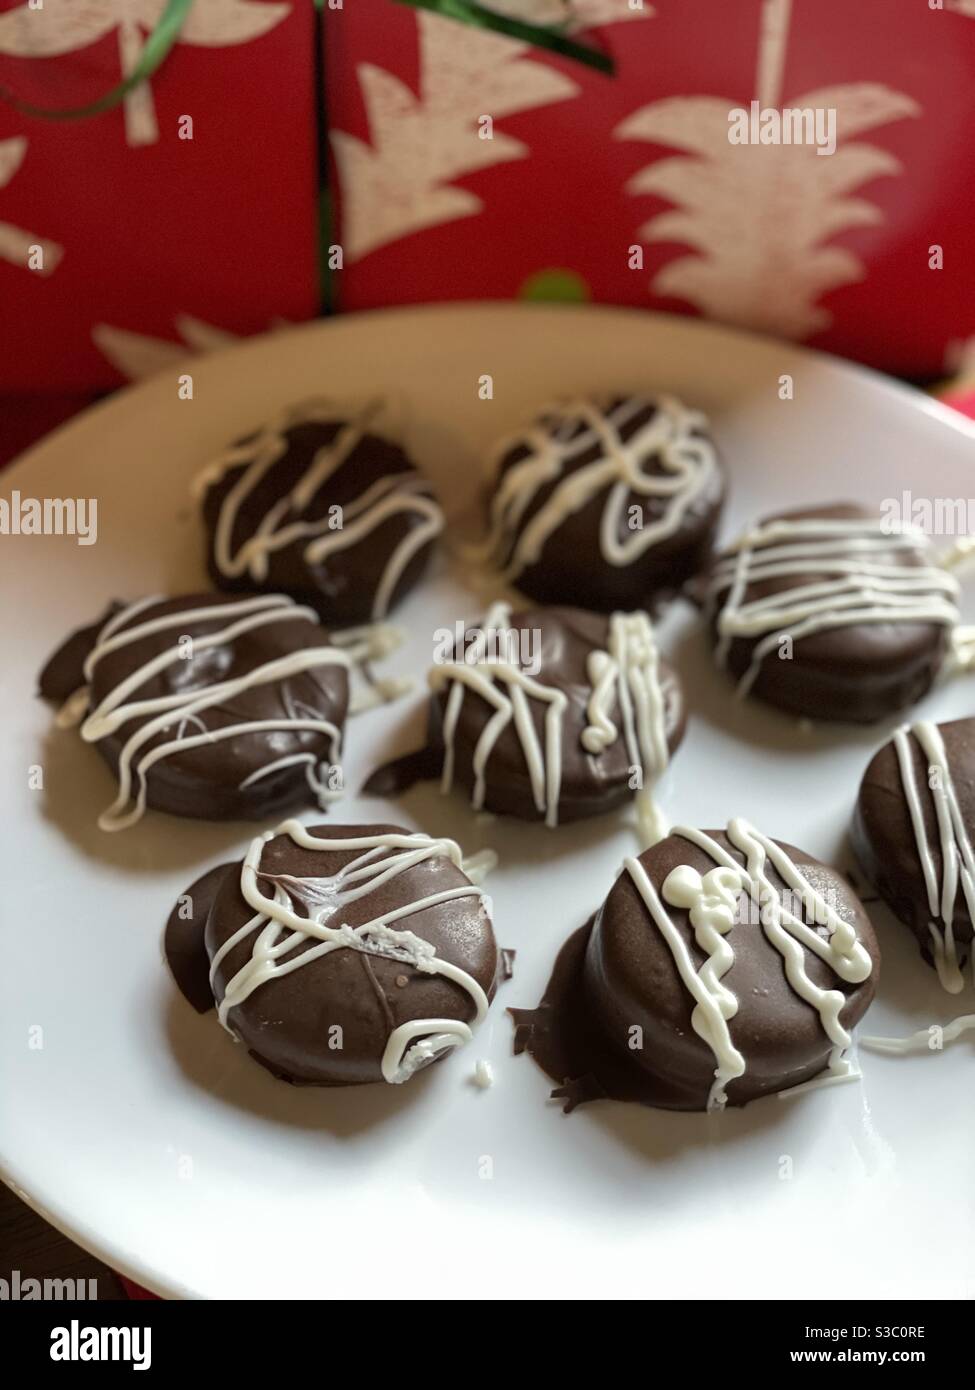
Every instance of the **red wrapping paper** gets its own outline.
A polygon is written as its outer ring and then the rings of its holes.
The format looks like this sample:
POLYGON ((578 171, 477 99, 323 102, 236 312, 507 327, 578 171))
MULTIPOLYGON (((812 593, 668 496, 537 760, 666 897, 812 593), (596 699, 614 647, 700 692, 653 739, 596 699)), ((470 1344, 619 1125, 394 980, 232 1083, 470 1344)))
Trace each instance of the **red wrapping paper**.
MULTIPOLYGON (((975 139, 975 1, 833 0, 642 0, 571 0, 575 36, 615 56, 615 78, 513 40, 385 0, 358 0, 322 10, 325 92, 317 88, 314 11, 307 0, 196 0, 183 35, 148 84, 115 110, 91 119, 49 123, 0 104, 0 391, 95 392, 274 323, 309 318, 321 303, 317 249, 318 101, 327 107, 329 164, 343 264, 333 280, 340 311, 430 300, 565 295, 710 317, 791 338, 915 378, 942 376, 975 327, 975 194, 968 166, 975 139), (837 110, 837 153, 821 158, 809 147, 732 147, 727 138, 727 111, 755 99, 768 106, 828 104, 837 110), (24 268, 27 245, 41 243, 47 251, 44 273, 24 268), (193 141, 177 138, 183 115, 193 116, 193 141), (931 246, 942 247, 943 269, 930 268, 931 246), (493 121, 493 140, 478 137, 484 116, 493 121)), ((29 101, 56 106, 88 101, 114 84, 164 7, 163 0, 48 0, 34 12, 24 0, 0 0, 0 81, 29 101)), ((562 12, 559 0, 489 0, 529 19, 549 20, 562 12)))
MULTIPOLYGON (((635 11, 626 0, 576 0, 579 20, 600 25, 581 35, 614 54, 616 78, 438 17, 362 2, 326 14, 328 105, 345 256, 340 302, 346 311, 402 301, 529 295, 540 272, 561 271, 554 282, 597 301, 700 314, 787 337, 915 378, 942 373, 951 344, 975 333, 975 196, 968 163, 975 143, 975 0, 945 0, 945 9, 930 9, 926 0, 656 0, 635 11), (767 106, 833 105, 837 112, 837 151, 830 157, 799 146, 734 148, 727 141, 727 110, 755 99, 767 106), (494 142, 477 139, 478 116, 494 113, 494 142), (929 246, 944 247, 944 270, 929 269, 929 246), (643 270, 628 266, 630 246, 643 247, 643 270)), ((550 0, 514 6, 507 11, 539 16, 558 10, 550 0)))
MULTIPOLYGON (((122 107, 85 120, 53 121, 27 117, 0 101, 0 302, 3 306, 0 391, 105 389, 230 335, 260 332, 276 319, 300 320, 315 314, 319 302, 316 251, 317 162, 314 70, 314 17, 311 5, 273 0, 196 0, 181 38, 149 83, 122 107), (20 252, 24 239, 2 231, 6 225, 50 246, 47 273, 26 269, 20 252), (180 116, 193 119, 193 140, 179 139, 180 116)), ((29 11, 25 0, 0 0, 0 81, 25 101, 48 107, 79 105, 102 95, 121 79, 123 46, 141 43, 163 9, 162 0, 45 0, 42 9, 29 11)))

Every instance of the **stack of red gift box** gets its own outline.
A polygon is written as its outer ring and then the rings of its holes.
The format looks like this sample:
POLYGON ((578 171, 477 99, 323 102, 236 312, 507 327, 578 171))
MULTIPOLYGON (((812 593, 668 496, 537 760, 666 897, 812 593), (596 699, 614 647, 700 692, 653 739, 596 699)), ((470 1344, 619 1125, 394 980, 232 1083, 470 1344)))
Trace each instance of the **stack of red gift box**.
POLYGON ((198 350, 321 312, 324 268, 339 311, 442 299, 568 297, 701 315, 801 341, 919 380, 944 373, 975 329, 975 196, 968 166, 975 141, 975 0, 513 0, 493 0, 498 10, 543 25, 569 16, 566 33, 614 60, 612 76, 539 45, 387 0, 195 0, 154 73, 103 114, 49 118, 24 109, 82 109, 136 70, 167 7, 166 0, 0 0, 0 300, 3 322, 0 394, 34 401, 35 421, 198 350), (833 145, 733 142, 728 113, 753 110, 807 109, 833 113, 833 145), (321 185, 329 187, 332 216, 322 228, 321 185))

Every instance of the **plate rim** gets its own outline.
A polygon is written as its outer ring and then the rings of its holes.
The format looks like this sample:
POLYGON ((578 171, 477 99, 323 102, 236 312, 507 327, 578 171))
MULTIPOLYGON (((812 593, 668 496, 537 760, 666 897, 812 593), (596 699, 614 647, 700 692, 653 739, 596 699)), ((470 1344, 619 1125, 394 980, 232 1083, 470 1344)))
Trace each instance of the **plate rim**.
POLYGON ((141 394, 153 392, 161 381, 185 364, 208 366, 214 361, 257 353, 268 344, 282 343, 307 335, 339 331, 386 318, 432 320, 471 316, 521 318, 550 316, 587 318, 593 315, 643 322, 649 330, 684 331, 704 337, 722 339, 732 344, 744 341, 757 350, 764 348, 816 360, 822 367, 843 377, 853 375, 904 404, 913 406, 956 433, 975 442, 975 421, 920 388, 866 364, 796 342, 694 316, 616 305, 467 300, 373 308, 321 317, 242 337, 237 341, 203 353, 187 352, 186 357, 158 369, 147 377, 122 384, 68 418, 8 462, 0 471, 4 478, 43 455, 50 446, 69 439, 74 431, 88 427, 92 420, 141 394))

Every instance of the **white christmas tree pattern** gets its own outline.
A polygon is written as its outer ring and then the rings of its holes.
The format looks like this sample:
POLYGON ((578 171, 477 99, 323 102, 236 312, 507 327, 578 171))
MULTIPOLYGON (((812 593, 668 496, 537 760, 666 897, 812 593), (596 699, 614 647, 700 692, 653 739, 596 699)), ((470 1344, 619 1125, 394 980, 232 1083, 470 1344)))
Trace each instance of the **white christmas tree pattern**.
MULTIPOLYGON (((728 112, 742 103, 711 96, 668 97, 635 111, 614 130, 616 139, 653 141, 688 153, 661 159, 639 171, 626 186, 630 194, 656 194, 675 205, 647 221, 637 233, 647 242, 679 242, 693 250, 667 263, 653 278, 653 292, 687 300, 711 318, 798 340, 828 327, 833 316, 816 302, 825 292, 864 277, 863 263, 850 250, 826 244, 838 232, 883 221, 877 206, 850 193, 868 180, 901 172, 900 162, 887 151, 866 143, 850 143, 853 135, 921 112, 918 104, 909 96, 878 83, 858 82, 820 88, 789 100, 788 107, 836 109, 836 151, 820 157, 814 144, 730 144, 728 112)), ((762 109, 779 108, 792 0, 764 0, 756 94, 762 109)))
MULTIPOLYGON (((4 222, 0 222, 0 258, 17 266, 28 267, 32 247, 40 247, 42 254, 34 273, 46 275, 53 271, 63 256, 63 248, 55 242, 40 237, 4 222)), ((0 189, 8 184, 21 166, 26 154, 28 142, 26 137, 18 136, 0 141, 0 189)))
POLYGON ((347 261, 359 259, 377 248, 420 230, 480 212, 485 204, 472 191, 451 186, 452 179, 527 155, 525 144, 493 127, 493 138, 479 137, 478 120, 487 114, 495 123, 499 118, 572 97, 579 90, 569 77, 523 55, 532 51, 528 45, 422 11, 416 16, 420 52, 419 95, 393 74, 371 64, 359 65, 358 77, 369 123, 370 143, 338 130, 331 136, 342 186, 343 244, 347 261))
MULTIPOLYGON (((89 46, 117 29, 121 75, 124 79, 136 69, 144 47, 143 35, 156 27, 167 0, 65 0, 46 0, 36 8, 25 2, 0 16, 0 53, 33 58, 58 56, 89 46)), ((290 3, 256 3, 252 0, 195 0, 180 31, 179 42, 215 47, 243 44, 261 37, 277 25, 290 12, 290 3)), ((150 145, 158 140, 158 129, 149 82, 142 82, 127 94, 124 103, 126 137, 130 146, 150 145)))
MULTIPOLYGON (((91 337, 96 347, 118 372, 128 380, 141 380, 165 369, 171 369, 187 361, 190 357, 215 351, 241 340, 238 335, 186 314, 175 316, 174 326, 181 340, 177 342, 103 324, 93 325, 91 337)), ((292 326, 285 319, 275 319, 269 326, 269 332, 292 326)))

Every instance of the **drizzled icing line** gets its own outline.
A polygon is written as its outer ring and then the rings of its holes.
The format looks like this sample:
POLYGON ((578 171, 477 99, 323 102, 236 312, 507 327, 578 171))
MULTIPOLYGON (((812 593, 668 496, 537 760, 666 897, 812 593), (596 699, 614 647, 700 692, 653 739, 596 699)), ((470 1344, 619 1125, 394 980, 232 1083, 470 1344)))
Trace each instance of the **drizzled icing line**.
POLYGON ((796 641, 819 631, 867 623, 932 623, 954 628, 958 620, 959 582, 938 566, 905 567, 891 562, 890 551, 916 551, 929 545, 924 532, 910 525, 893 530, 881 519, 820 519, 770 521, 741 537, 714 569, 708 592, 712 613, 718 605, 716 660, 724 666, 733 640, 758 638, 748 667, 738 682, 738 694, 745 695, 754 683, 764 659, 785 636, 796 641), (747 588, 760 582, 821 572, 827 578, 746 600, 747 588))
POLYGON ((968 672, 975 669, 975 625, 958 625, 953 629, 950 653, 945 665, 944 675, 961 672, 968 672))
POLYGON ((414 689, 413 677, 377 677, 371 669, 371 663, 387 656, 401 646, 405 636, 405 629, 389 623, 374 622, 369 624, 330 632, 330 644, 348 653, 352 666, 363 678, 364 683, 361 689, 350 691, 348 714, 356 714, 394 700, 414 689))
POLYGON ((902 1055, 942 1050, 932 1047, 932 1027, 939 1029, 941 1044, 947 1044, 953 1042, 968 1032, 975 1032, 975 1014, 961 1015, 945 1025, 935 1025, 901 1038, 892 1038, 877 1036, 860 1037, 860 1045, 871 1051, 888 1055, 902 1055))
POLYGON ((702 877, 688 865, 677 866, 663 883, 663 898, 673 906, 688 907, 697 944, 708 957, 698 973, 684 940, 667 913, 646 871, 637 859, 630 857, 623 862, 672 954, 683 983, 696 1001, 692 1016, 693 1030, 710 1046, 717 1064, 707 1106, 709 1110, 725 1108, 727 1084, 745 1073, 745 1059, 732 1042, 727 1022, 738 1012, 738 998, 720 982, 734 963, 734 952, 724 936, 732 926, 741 884, 739 874, 721 866, 702 877))
MULTIPOLYGON (((214 683, 202 690, 187 690, 143 700, 134 697, 145 682, 185 657, 179 641, 144 663, 111 690, 89 714, 89 684, 71 695, 57 718, 63 728, 84 718, 79 731, 84 742, 95 743, 135 719, 147 719, 123 743, 118 756, 118 796, 97 821, 103 831, 118 831, 133 825, 145 813, 147 796, 146 773, 162 759, 229 738, 274 731, 309 731, 329 738, 329 765, 337 762, 341 734, 337 726, 306 706, 307 713, 279 719, 252 720, 209 730, 200 715, 254 687, 285 682, 297 674, 328 665, 350 666, 350 655, 331 646, 307 648, 270 661, 237 678, 214 683), (140 750, 157 735, 166 733, 176 725, 175 736, 139 757, 140 750)), ((165 599, 154 597, 138 600, 117 613, 103 626, 84 665, 85 681, 90 683, 98 663, 111 653, 140 640, 173 629, 183 635, 188 625, 231 618, 227 626, 193 639, 193 654, 231 643, 244 634, 275 622, 301 620, 319 624, 318 614, 282 595, 264 595, 249 599, 180 610, 125 626, 165 599)), ((337 796, 320 780, 317 758, 311 752, 294 754, 292 762, 305 761, 309 785, 323 805, 337 796)), ((242 781, 240 790, 286 763, 278 758, 242 781)))
MULTIPOLYGON (((934 722, 919 721, 910 726, 904 725, 896 731, 893 738, 904 796, 908 807, 918 856, 924 879, 930 916, 928 924, 935 966, 943 988, 950 993, 960 993, 964 984, 954 932, 954 917, 960 885, 970 920, 975 931, 975 856, 959 803, 941 731, 934 722), (942 867, 939 884, 916 777, 909 734, 914 736, 928 763, 928 783, 937 822, 942 867)), ((975 946, 970 952, 975 970, 975 946)))
POLYGON ((488 996, 470 973, 437 956, 433 946, 409 930, 391 926, 431 907, 466 897, 485 898, 476 882, 422 896, 353 928, 340 920, 347 905, 364 898, 416 865, 437 857, 447 857, 461 872, 478 874, 473 862, 464 860, 458 845, 449 839, 434 839, 421 832, 380 834, 328 840, 315 836, 293 818, 252 841, 241 867, 240 890, 255 915, 223 943, 211 960, 211 987, 221 962, 238 945, 253 935, 250 958, 227 982, 217 1013, 222 1025, 236 1037, 228 1015, 262 985, 342 948, 403 962, 421 972, 440 975, 466 990, 475 1008, 473 1026, 456 1019, 412 1019, 390 1031, 381 1062, 383 1078, 392 1085, 402 1083, 443 1052, 468 1042, 488 1011, 488 996), (260 865, 265 843, 285 834, 299 847, 319 851, 362 851, 332 875, 314 879, 262 873, 260 865), (310 916, 302 916, 295 908, 295 897, 310 906, 310 916), (274 884, 273 898, 261 891, 261 881, 274 884), (331 918, 340 921, 338 926, 326 925, 331 918), (310 939, 318 943, 300 950, 310 939))
POLYGON ((679 974, 697 1003, 691 1018, 695 1030, 710 1047, 717 1062, 707 1108, 724 1108, 727 1083, 745 1073, 745 1061, 731 1041, 728 1020, 736 1015, 739 1001, 721 982, 734 960, 733 949, 725 937, 736 919, 730 900, 737 892, 746 891, 759 909, 759 919, 767 939, 782 957, 786 977, 794 992, 818 1012, 823 1029, 832 1046, 826 1070, 837 1080, 851 1075, 854 1069, 849 1053, 853 1040, 838 1017, 847 1001, 841 990, 823 989, 812 981, 806 969, 807 951, 819 956, 842 981, 861 984, 871 974, 872 962, 854 927, 839 916, 822 895, 815 890, 784 850, 741 818, 733 818, 725 829, 729 842, 745 856, 744 867, 711 837, 693 827, 677 826, 672 832, 704 850, 726 875, 716 879, 714 870, 702 877, 685 864, 670 873, 662 886, 665 899, 674 906, 689 907, 696 941, 708 958, 697 972, 682 935, 675 928, 639 859, 627 859, 624 864, 651 916, 671 950, 679 974), (783 903, 765 870, 769 862, 789 889, 801 898, 804 912, 826 931, 824 936, 790 911, 783 903))
POLYGON ((599 541, 603 560, 616 568, 632 564, 655 545, 673 535, 689 509, 709 486, 717 470, 716 452, 708 439, 694 432, 707 428, 707 417, 670 396, 655 398, 628 398, 605 413, 596 403, 580 400, 550 407, 531 428, 505 441, 495 453, 495 473, 512 449, 526 446, 529 456, 509 468, 500 479, 490 509, 488 538, 479 550, 502 570, 505 579, 514 580, 528 566, 537 562, 548 539, 567 519, 606 489, 607 495, 600 520, 599 541), (626 508, 629 497, 665 499, 663 515, 638 529, 626 528, 626 508), (621 433, 631 418, 650 404, 657 406, 654 416, 625 442, 621 433), (556 489, 519 532, 519 527, 541 489, 557 479, 556 489), (596 461, 568 471, 574 459, 597 446, 602 446, 596 461), (663 472, 655 474, 643 471, 647 463, 659 464, 663 472), (575 437, 569 437, 581 419, 588 427, 575 437))
POLYGON ((608 650, 591 652, 586 667, 593 688, 587 707, 588 724, 580 739, 585 750, 597 756, 616 740, 619 732, 609 716, 618 702, 622 718, 624 740, 629 764, 640 771, 640 786, 636 797, 638 818, 643 839, 649 845, 666 836, 669 825, 653 801, 652 786, 666 768, 669 759, 664 702, 659 679, 659 655, 650 620, 644 612, 613 614, 610 619, 608 650))
MULTIPOLYGON (((511 620, 511 607, 503 601, 492 605, 471 645, 468 659, 433 668, 427 680, 435 693, 449 685, 443 721, 444 760, 440 788, 445 795, 454 783, 456 730, 466 692, 470 690, 496 709, 478 739, 473 755, 474 785, 471 805, 479 811, 485 802, 487 765, 499 737, 512 719, 522 748, 536 809, 550 828, 557 825, 563 765, 563 720, 569 702, 566 693, 532 678, 509 660, 485 661, 488 632, 505 632, 511 620), (544 747, 538 737, 529 704, 533 698, 545 702, 544 747)), ((649 840, 661 837, 661 819, 652 803, 651 784, 666 767, 668 756, 663 698, 658 679, 658 655, 651 624, 645 614, 615 614, 611 616, 607 651, 595 649, 586 664, 593 690, 587 705, 587 725, 581 736, 582 747, 596 757, 617 740, 620 732, 610 717, 618 703, 628 757, 641 774, 638 808, 642 831, 649 840)))
POLYGON ((454 739, 466 689, 471 690, 496 709, 479 738, 473 753, 474 787, 471 806, 480 811, 485 799, 487 762, 501 733, 513 719, 526 762, 535 805, 549 827, 556 826, 562 771, 562 720, 568 701, 565 693, 533 679, 508 660, 484 661, 488 632, 504 630, 510 622, 511 606, 501 602, 492 605, 471 647, 471 661, 450 662, 429 671, 429 687, 435 692, 450 684, 443 720, 444 759, 440 790, 446 795, 452 786, 455 760, 454 739), (541 746, 529 708, 530 697, 545 702, 545 747, 541 746))
POLYGON ((199 474, 192 487, 198 501, 231 471, 242 471, 222 502, 213 536, 213 558, 219 572, 231 579, 247 573, 256 584, 267 581, 270 555, 297 541, 308 540, 302 555, 309 566, 321 563, 331 555, 362 542, 393 515, 411 513, 423 519, 420 525, 410 528, 388 557, 374 596, 372 614, 374 620, 385 617, 399 581, 414 555, 443 530, 444 516, 438 504, 426 494, 428 483, 416 470, 406 470, 379 479, 343 508, 342 528, 332 529, 330 515, 312 521, 299 519, 318 493, 348 460, 382 409, 382 402, 372 401, 355 418, 342 424, 331 442, 316 451, 305 473, 294 486, 271 506, 249 537, 233 553, 232 539, 240 507, 287 450, 287 430, 302 423, 335 423, 340 408, 324 399, 313 399, 285 409, 247 441, 229 447, 199 474))

